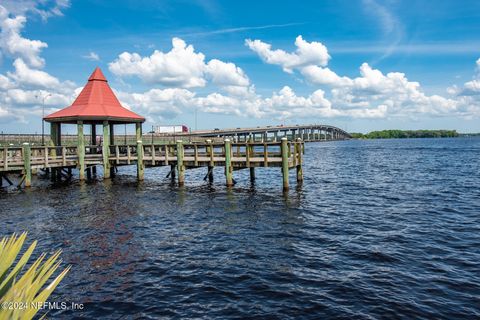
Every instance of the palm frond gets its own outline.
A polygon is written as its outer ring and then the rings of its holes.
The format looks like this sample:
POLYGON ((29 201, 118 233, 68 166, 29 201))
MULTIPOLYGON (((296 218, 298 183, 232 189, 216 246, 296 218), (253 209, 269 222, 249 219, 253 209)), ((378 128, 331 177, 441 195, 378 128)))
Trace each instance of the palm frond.
POLYGON ((27 236, 25 231, 19 237, 16 233, 9 237, 4 237, 0 242, 0 303, 8 302, 13 304, 18 303, 24 304, 27 308, 6 308, 7 304, 2 304, 3 309, 0 309, 0 320, 7 319, 32 319, 39 310, 41 305, 45 302, 70 269, 70 265, 66 268, 46 286, 45 285, 60 266, 62 261, 60 258, 61 250, 57 251, 47 259, 45 253, 40 255, 20 277, 20 273, 28 262, 38 242, 34 241, 16 262, 27 236))

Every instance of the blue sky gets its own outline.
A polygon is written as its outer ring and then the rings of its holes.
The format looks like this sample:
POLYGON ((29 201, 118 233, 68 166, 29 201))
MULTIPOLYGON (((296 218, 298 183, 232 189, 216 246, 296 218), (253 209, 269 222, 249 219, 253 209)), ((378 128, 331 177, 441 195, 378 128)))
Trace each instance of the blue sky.
POLYGON ((480 2, 476 1, 256 1, 75 1, 59 0, 53 1, 0 1, 0 53, 0 129, 5 132, 39 132, 41 127, 42 102, 44 96, 47 113, 69 105, 96 66, 100 66, 123 104, 148 118, 146 128, 154 124, 185 124, 194 128, 196 112, 200 128, 251 126, 284 123, 324 123, 336 125, 348 130, 366 132, 379 129, 433 129, 437 128, 456 129, 461 132, 480 132, 480 2))

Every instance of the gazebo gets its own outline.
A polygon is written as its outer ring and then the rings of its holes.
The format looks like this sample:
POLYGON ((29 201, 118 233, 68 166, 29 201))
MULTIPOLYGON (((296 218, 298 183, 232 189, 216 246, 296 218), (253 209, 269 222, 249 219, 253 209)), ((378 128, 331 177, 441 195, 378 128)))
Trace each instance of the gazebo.
MULTIPOLYGON (((61 146, 61 124, 77 124, 79 167, 79 176, 80 180, 85 180, 85 161, 83 161, 85 156, 84 125, 91 125, 91 144, 96 146, 96 125, 103 125, 103 143, 102 150, 103 158, 104 178, 110 178, 113 168, 110 167, 109 159, 110 145, 114 145, 114 125, 123 124, 136 124, 136 137, 137 141, 141 141, 142 137, 142 124, 145 120, 145 118, 123 107, 110 87, 100 68, 97 67, 90 76, 87 83, 73 103, 73 104, 63 109, 44 117, 44 120, 51 124, 51 137, 52 143, 56 146, 61 146)), ((138 166, 143 168, 143 163, 139 163, 138 166)))

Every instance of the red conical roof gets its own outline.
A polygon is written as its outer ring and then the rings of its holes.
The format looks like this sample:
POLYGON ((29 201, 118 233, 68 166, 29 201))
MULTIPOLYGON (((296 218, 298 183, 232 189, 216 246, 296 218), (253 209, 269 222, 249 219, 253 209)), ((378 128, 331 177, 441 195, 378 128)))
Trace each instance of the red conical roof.
POLYGON ((107 120, 113 122, 119 122, 123 123, 134 122, 144 122, 145 118, 123 107, 120 103, 110 87, 100 68, 97 67, 90 76, 87 83, 72 105, 61 110, 53 113, 45 117, 44 120, 50 122, 74 122, 78 120, 95 121, 102 121, 107 120))

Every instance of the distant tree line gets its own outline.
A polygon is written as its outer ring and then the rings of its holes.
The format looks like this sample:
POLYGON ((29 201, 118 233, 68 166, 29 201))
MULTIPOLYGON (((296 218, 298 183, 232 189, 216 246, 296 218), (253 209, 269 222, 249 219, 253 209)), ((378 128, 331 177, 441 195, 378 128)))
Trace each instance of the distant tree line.
POLYGON ((454 130, 383 130, 381 131, 373 131, 369 133, 365 134, 359 133, 350 133, 353 138, 360 139, 384 139, 407 138, 438 138, 453 137, 457 137, 460 135, 454 130))

